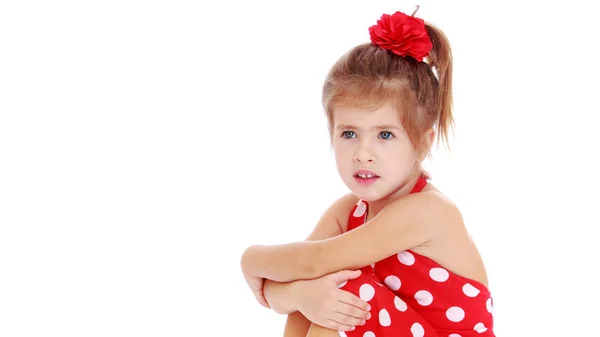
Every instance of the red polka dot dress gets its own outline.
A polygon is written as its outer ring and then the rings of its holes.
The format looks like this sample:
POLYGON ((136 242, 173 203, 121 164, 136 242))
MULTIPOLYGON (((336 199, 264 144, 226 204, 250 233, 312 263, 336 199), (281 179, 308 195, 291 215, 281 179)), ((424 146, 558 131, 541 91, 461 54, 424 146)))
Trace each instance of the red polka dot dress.
MULTIPOLYGON (((349 281, 339 287, 360 297, 371 305, 371 318, 362 326, 357 326, 355 330, 338 333, 343 337, 425 337, 429 336, 452 337, 494 337, 491 294, 485 286, 477 281, 460 276, 451 272, 431 259, 407 249, 363 269, 360 277, 349 281)), ((366 221, 368 205, 365 201, 360 200, 350 213, 348 225, 348 231, 358 227, 366 221)), ((420 192, 427 182, 425 177, 421 177, 410 193, 420 192)))

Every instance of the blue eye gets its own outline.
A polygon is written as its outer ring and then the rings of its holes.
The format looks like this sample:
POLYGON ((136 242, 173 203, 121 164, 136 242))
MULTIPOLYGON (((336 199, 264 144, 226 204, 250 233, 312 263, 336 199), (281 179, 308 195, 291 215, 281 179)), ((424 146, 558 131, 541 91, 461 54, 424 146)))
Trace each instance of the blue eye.
POLYGON ((391 132, 387 131, 383 131, 380 133, 380 137, 387 140, 388 139, 390 139, 394 137, 394 136, 391 132))
POLYGON ((342 133, 342 137, 345 138, 354 138, 355 134, 353 131, 345 131, 342 133))

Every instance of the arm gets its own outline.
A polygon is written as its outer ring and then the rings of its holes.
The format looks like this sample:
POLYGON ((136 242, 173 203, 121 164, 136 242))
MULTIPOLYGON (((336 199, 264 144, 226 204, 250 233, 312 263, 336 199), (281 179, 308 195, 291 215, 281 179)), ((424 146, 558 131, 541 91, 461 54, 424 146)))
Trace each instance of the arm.
POLYGON ((301 242, 279 245, 250 247, 244 254, 247 264, 247 272, 252 275, 282 282, 300 279, 312 279, 340 269, 355 269, 374 263, 403 250, 410 249, 432 240, 439 234, 441 224, 446 225, 450 223, 462 222, 462 218, 456 207, 436 192, 421 192, 403 197, 386 206, 375 218, 356 229, 330 239, 308 242, 301 242))
MULTIPOLYGON (((354 196, 347 194, 334 202, 324 213, 319 220, 312 232, 305 240, 310 241, 322 240, 340 235, 343 233, 342 227, 346 226, 346 218, 357 200, 354 196)), ((267 279, 265 279, 264 290, 265 297, 271 308, 275 311, 282 314, 290 314, 298 310, 297 306, 297 301, 293 295, 297 292, 295 288, 296 283, 292 282, 278 282, 267 279)), ((254 263, 253 261, 245 260, 249 263, 254 263)))
MULTIPOLYGON (((296 288, 297 282, 280 283, 266 279, 264 286, 264 291, 265 297, 272 309, 277 312, 283 314, 288 314, 284 330, 284 337, 305 337, 310 327, 311 323, 297 308, 298 302, 294 295, 298 293, 296 288)), ((356 198, 351 195, 345 195, 332 204, 324 213, 313 230, 311 234, 307 237, 306 241, 322 240, 342 234, 342 227, 345 228, 347 217, 351 209, 356 202, 356 198)))

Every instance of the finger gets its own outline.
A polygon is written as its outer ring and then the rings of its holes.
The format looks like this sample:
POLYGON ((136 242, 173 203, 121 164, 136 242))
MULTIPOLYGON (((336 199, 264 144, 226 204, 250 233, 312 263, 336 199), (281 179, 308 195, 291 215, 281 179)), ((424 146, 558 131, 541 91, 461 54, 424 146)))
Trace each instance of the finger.
POLYGON ((366 320, 364 319, 351 316, 345 314, 340 312, 333 312, 332 315, 331 319, 343 325, 354 326, 361 326, 365 324, 366 320))
POLYGON ((255 297, 260 304, 265 307, 269 309, 270 309, 270 306, 266 300, 267 299, 263 296, 259 294, 255 294, 255 297))
POLYGON ((259 303, 263 306, 268 309, 270 309, 270 305, 263 299, 259 299, 259 303))
POLYGON ((335 309, 337 311, 344 315, 360 320, 367 320, 371 318, 371 315, 369 311, 365 311, 347 303, 339 302, 339 307, 335 309))
POLYGON ((361 270, 353 270, 355 271, 349 270, 343 270, 332 274, 332 281, 336 283, 337 284, 344 282, 345 282, 350 279, 354 279, 359 277, 361 274, 361 270))
POLYGON ((341 324, 333 320, 327 320, 321 324, 318 324, 326 328, 333 330, 340 331, 350 331, 355 330, 355 327, 350 325, 341 324))
POLYGON ((370 311, 371 307, 367 302, 363 300, 359 297, 347 291, 341 290, 340 291, 339 297, 337 297, 340 301, 348 304, 353 306, 357 308, 361 311, 366 312, 370 311))

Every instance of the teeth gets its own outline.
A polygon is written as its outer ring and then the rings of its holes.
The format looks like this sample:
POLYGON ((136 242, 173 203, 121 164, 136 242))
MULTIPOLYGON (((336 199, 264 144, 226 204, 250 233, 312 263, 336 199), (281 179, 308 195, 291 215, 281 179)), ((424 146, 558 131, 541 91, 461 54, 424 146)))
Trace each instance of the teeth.
POLYGON ((374 178, 375 176, 376 175, 368 174, 358 174, 359 177, 364 178, 374 178))

